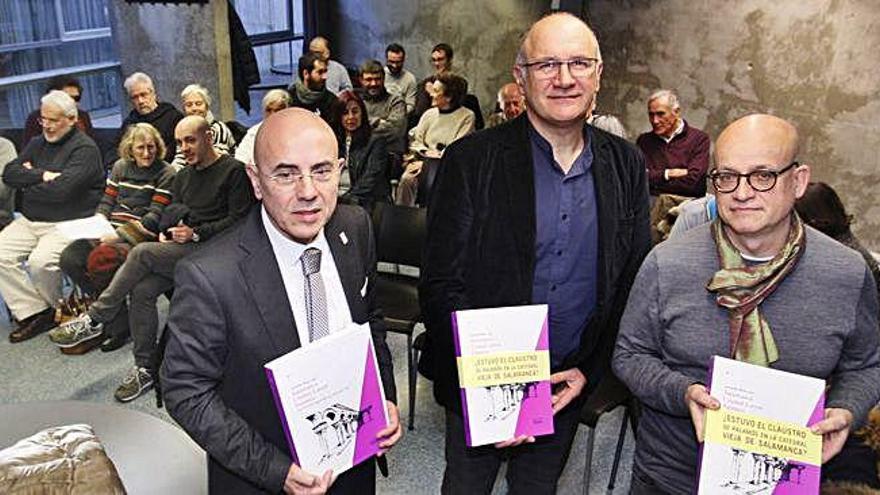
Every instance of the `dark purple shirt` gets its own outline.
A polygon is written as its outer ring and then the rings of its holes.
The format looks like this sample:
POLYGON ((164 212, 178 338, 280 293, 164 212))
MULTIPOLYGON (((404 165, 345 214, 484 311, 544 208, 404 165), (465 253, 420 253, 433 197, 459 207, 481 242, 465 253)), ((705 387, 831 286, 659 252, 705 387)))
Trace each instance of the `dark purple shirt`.
POLYGON ((637 144, 645 156, 651 195, 672 194, 694 197, 703 197, 706 192, 706 176, 709 164, 710 138, 706 133, 685 123, 683 131, 667 143, 664 139, 652 132, 643 133, 637 140, 637 144), (685 168, 689 171, 686 176, 667 180, 664 176, 665 170, 673 168, 685 168))
POLYGON ((582 334, 595 308, 597 297, 598 241, 598 217, 592 165, 593 159, 588 128, 584 130, 584 149, 566 175, 554 159, 551 145, 531 127, 530 136, 535 186, 536 232, 535 250, 536 254, 532 302, 549 304, 549 322, 551 365, 556 370, 566 357, 579 349, 582 334))

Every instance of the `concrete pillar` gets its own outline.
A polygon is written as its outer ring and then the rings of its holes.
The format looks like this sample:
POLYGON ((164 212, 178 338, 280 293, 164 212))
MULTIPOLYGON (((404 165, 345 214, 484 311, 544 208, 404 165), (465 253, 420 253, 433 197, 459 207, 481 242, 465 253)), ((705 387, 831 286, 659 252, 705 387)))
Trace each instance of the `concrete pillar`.
MULTIPOLYGON (((187 84, 198 83, 206 87, 213 97, 212 110, 217 119, 226 120, 234 118, 231 60, 227 14, 228 0, 211 0, 206 4, 165 4, 159 3, 131 4, 123 0, 114 0, 110 3, 111 23, 123 77, 139 70, 150 75, 154 82, 160 99, 181 107, 179 94, 187 84)), ((123 103, 123 118, 131 107, 123 103)), ((127 102, 127 94, 120 101, 127 102)))

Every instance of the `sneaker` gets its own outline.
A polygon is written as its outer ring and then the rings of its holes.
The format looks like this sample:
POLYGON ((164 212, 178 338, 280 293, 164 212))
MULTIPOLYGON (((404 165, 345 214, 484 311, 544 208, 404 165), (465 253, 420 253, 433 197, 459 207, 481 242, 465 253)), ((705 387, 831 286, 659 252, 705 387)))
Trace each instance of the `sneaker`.
POLYGON ((124 335, 115 335, 107 337, 106 335, 103 336, 104 340, 99 349, 103 352, 111 352, 121 348, 128 342, 128 336, 123 334, 124 335))
POLYGON ((48 335, 50 340, 58 346, 62 348, 70 348, 91 340, 102 338, 103 324, 92 321, 88 314, 84 314, 70 320, 58 327, 50 331, 48 335))
POLYGON ((153 386, 153 380, 152 375, 148 369, 142 367, 134 366, 114 393, 114 397, 117 401, 124 402, 128 402, 134 400, 147 391, 153 386))

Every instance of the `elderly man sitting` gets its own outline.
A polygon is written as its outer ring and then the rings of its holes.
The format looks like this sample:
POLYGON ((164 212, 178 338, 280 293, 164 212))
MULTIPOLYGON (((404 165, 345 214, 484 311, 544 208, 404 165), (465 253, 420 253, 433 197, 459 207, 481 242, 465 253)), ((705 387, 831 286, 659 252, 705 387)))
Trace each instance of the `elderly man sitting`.
POLYGON ((0 292, 19 324, 8 338, 14 343, 28 339, 55 327, 53 305, 61 296, 61 273, 59 261, 62 250, 72 241, 60 233, 56 227, 58 222, 93 216, 104 187, 104 175, 99 150, 93 140, 76 128, 77 114, 76 102, 64 91, 54 90, 41 98, 40 122, 43 128, 42 135, 31 140, 19 157, 6 165, 2 177, 6 185, 19 191, 21 195, 21 216, 0 232, 0 292), (27 260, 27 272, 21 264, 27 260))
MULTIPOLYGON (((264 120, 274 113, 289 107, 291 103, 290 93, 282 89, 274 89, 267 92, 262 101, 263 120, 264 120)), ((253 163, 254 147, 256 136, 264 121, 260 121, 249 129, 236 149, 235 154, 235 158, 246 165, 253 163)))

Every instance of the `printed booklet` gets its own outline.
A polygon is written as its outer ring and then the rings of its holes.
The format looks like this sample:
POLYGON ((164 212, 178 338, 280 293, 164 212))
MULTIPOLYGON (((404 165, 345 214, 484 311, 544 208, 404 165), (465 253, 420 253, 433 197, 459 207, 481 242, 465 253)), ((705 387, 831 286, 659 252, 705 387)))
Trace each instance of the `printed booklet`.
POLYGON ((320 475, 330 468, 336 476, 379 452, 377 433, 388 425, 385 397, 369 325, 354 325, 290 352, 264 365, 294 461, 307 472, 320 475))
POLYGON ((479 446, 508 440, 521 435, 537 436, 554 433, 551 396, 548 318, 547 305, 522 306, 455 311, 452 316, 452 322, 460 384, 467 446, 479 446))
POLYGON ((822 437, 811 432, 808 427, 824 419, 825 381, 716 356, 714 356, 709 378, 710 394, 721 402, 721 409, 706 414, 704 443, 701 448, 698 494, 806 495, 819 493, 821 465, 822 437))

